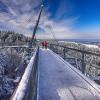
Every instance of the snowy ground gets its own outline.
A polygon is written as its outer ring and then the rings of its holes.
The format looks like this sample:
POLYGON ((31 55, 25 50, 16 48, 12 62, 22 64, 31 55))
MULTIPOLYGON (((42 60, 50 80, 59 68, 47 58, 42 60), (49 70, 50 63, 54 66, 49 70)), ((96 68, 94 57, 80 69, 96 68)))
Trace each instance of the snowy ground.
POLYGON ((9 99, 16 87, 18 82, 20 79, 20 78, 24 71, 24 69, 27 65, 27 63, 25 63, 25 59, 22 58, 25 58, 25 53, 23 52, 19 53, 13 48, 3 48, 5 49, 0 49, 0 100, 9 100, 9 99))
POLYGON ((48 50, 42 49, 40 49, 39 56, 39 62, 38 66, 39 71, 38 88, 38 100, 100 100, 100 87, 92 81, 87 78, 83 75, 82 75, 80 71, 79 71, 69 64, 62 59, 62 58, 55 54, 51 51, 47 49, 48 50))

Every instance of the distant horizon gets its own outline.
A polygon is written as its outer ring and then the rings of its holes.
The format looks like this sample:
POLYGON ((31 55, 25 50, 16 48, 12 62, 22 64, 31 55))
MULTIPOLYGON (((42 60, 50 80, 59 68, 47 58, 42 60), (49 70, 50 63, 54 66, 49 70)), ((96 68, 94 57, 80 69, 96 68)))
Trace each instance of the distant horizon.
MULTIPOLYGON (((60 38, 58 39, 57 37, 57 40, 100 40, 99 38, 86 38, 88 39, 84 38, 65 38, 67 39, 63 38, 64 39, 60 38)), ((31 32, 31 35, 28 36, 26 33, 26 35, 22 33, 16 32, 13 30, 9 30, 9 29, 7 30, 3 29, 5 30, 0 29, 0 31, 9 31, 14 32, 19 34, 23 34, 23 35, 31 38, 32 34, 31 32)), ((45 40, 54 40, 56 39, 50 38, 38 38, 36 39, 45 40)))

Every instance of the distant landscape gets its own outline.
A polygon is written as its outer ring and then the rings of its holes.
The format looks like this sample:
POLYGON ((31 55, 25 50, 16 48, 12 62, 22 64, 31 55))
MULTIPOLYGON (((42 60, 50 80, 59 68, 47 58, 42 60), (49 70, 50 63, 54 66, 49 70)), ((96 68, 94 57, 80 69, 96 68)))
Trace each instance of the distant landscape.
POLYGON ((74 42, 87 44, 96 44, 96 45, 100 44, 100 39, 62 39, 58 41, 64 41, 68 42, 66 41, 70 42, 74 42))

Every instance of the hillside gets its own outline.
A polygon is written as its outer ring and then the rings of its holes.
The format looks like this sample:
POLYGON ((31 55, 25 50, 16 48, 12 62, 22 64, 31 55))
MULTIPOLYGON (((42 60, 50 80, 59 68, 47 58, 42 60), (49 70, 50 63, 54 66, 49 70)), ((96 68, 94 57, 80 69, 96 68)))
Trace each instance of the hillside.
POLYGON ((2 45, 3 44, 12 45, 16 44, 19 45, 28 43, 30 39, 28 39, 30 38, 23 35, 24 34, 19 34, 12 31, 0 31, 0 44, 2 45))
MULTIPOLYGON (((18 49, 12 48, 1 48, 0 51, 0 100, 8 100, 9 97, 10 99, 10 97, 17 85, 16 81, 17 79, 17 83, 18 82, 17 78, 19 77, 20 78, 23 73, 24 69, 25 67, 26 69, 27 64, 25 62, 25 58, 27 54, 27 52, 22 50, 21 52, 21 49, 19 53, 17 50, 18 49)), ((25 45, 29 42, 29 38, 25 36, 24 35, 9 31, 0 31, 0 43, 1 47, 3 45, 21 45, 25 44, 25 45)))

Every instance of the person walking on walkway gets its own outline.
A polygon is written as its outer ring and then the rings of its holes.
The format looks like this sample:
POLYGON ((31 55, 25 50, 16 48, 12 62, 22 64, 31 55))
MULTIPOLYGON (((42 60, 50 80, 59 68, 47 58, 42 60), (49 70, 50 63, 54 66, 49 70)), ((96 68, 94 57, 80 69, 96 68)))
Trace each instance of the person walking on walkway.
POLYGON ((42 45, 43 49, 45 45, 44 41, 43 40, 42 45))
POLYGON ((46 40, 44 43, 44 44, 46 50, 48 46, 48 42, 46 40))

